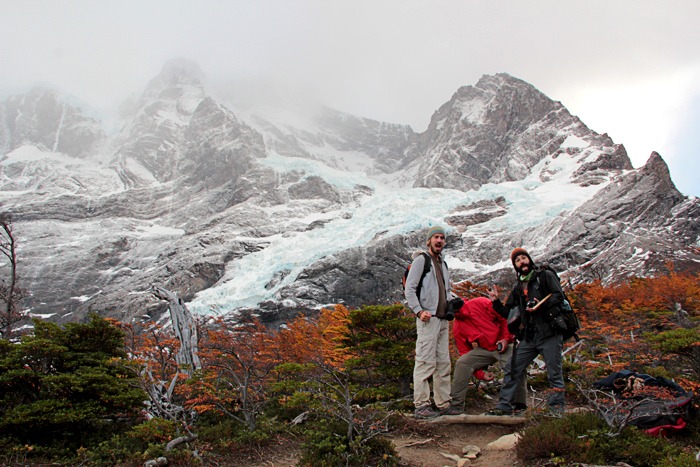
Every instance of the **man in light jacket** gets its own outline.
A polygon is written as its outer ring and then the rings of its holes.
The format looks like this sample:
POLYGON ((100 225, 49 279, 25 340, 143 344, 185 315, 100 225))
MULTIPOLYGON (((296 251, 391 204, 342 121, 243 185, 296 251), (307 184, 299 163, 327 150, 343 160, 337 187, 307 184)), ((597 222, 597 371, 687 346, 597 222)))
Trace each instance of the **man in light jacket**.
POLYGON ((415 414, 416 418, 432 418, 450 410, 450 383, 451 363, 449 351, 449 323, 446 318, 447 304, 451 297, 449 271, 441 255, 446 242, 445 231, 442 227, 434 226, 429 229, 426 242, 428 251, 415 257, 406 279, 405 296, 408 306, 416 316, 417 335, 415 363, 413 377, 415 414), (430 399, 430 386, 428 380, 432 375, 433 383, 433 398, 438 411, 433 410, 430 399), (427 261, 430 270, 423 275, 427 261))

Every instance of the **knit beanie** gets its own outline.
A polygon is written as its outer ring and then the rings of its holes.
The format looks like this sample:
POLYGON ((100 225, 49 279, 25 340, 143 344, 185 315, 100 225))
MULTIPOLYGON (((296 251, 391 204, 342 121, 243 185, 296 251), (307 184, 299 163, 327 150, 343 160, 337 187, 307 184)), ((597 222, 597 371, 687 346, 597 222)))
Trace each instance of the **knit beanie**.
POLYGON ((439 234, 445 235, 445 229, 439 226, 432 226, 428 231, 426 241, 429 241, 434 235, 439 234))
POLYGON ((515 260, 517 256, 521 255, 525 255, 529 258, 531 266, 534 270, 535 264, 528 252, 523 248, 519 247, 513 250, 510 255, 511 263, 512 263, 514 268, 515 268, 515 260))

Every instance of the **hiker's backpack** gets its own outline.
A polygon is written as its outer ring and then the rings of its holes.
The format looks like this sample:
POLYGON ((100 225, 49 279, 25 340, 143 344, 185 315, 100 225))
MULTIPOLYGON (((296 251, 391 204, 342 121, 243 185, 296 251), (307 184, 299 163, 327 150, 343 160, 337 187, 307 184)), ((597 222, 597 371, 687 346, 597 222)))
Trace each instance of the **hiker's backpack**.
MULTIPOLYGON (((562 288, 562 293, 564 297, 564 300, 560 306, 560 316, 551 316, 553 325, 556 331, 562 335, 564 342, 572 337, 578 342, 580 338, 577 333, 580 329, 580 323, 576 314, 571 305, 571 303, 562 288)), ((540 266, 540 270, 550 270, 561 284, 561 280, 556 272, 550 265, 540 266)), ((539 274, 536 278, 539 284, 539 274)))
MULTIPOLYGON (((429 255, 425 252, 421 252, 425 260, 423 270, 418 283, 416 290, 416 295, 420 300, 420 294, 422 287, 423 280, 431 268, 432 261, 429 255)), ((405 290, 407 277, 413 263, 409 263, 405 269, 402 280, 402 285, 404 292, 405 290)), ((447 263, 443 262, 447 268, 447 263)))
MULTIPOLYGON (((425 277, 430 270, 432 261, 427 253, 421 251, 421 255, 423 255, 425 260, 423 270, 418 283, 416 290, 416 296, 420 299, 420 294, 424 277, 425 277)), ((406 266, 403 276, 402 281, 402 286, 405 293, 407 277, 412 266, 412 262, 406 266)))
POLYGON ((606 418, 615 417, 639 428, 651 435, 656 436, 675 431, 683 430, 686 426, 686 421, 693 417, 691 412, 694 393, 684 389, 674 381, 661 377, 655 377, 645 374, 640 374, 627 370, 622 370, 608 376, 603 379, 592 384, 593 388, 611 392, 611 398, 599 398, 597 404, 606 410, 606 418))

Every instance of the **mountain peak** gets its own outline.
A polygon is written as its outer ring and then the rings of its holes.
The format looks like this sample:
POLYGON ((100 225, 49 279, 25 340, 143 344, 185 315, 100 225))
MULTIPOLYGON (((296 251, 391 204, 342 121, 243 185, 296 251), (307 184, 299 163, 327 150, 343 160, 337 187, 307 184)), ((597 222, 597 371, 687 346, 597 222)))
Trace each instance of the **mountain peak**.
POLYGON ((668 192, 674 192, 680 195, 671 178, 668 166, 664 160, 658 152, 653 151, 646 163, 640 170, 640 174, 651 177, 655 180, 661 191, 668 192))
POLYGON ((655 170, 661 170, 668 171, 668 167, 667 165, 659 153, 653 150, 644 166, 645 167, 653 168, 655 170))
POLYGON ((434 113, 427 131, 422 136, 422 149, 429 157, 420 170, 421 176, 416 186, 435 187, 456 187, 476 189, 486 183, 496 183, 521 180, 529 176, 538 164, 543 163, 540 179, 547 180, 564 170, 568 170, 574 165, 564 166, 563 159, 554 161, 561 154, 579 166, 573 175, 575 182, 583 186, 603 183, 614 173, 631 167, 624 149, 615 145, 609 137, 599 135, 588 128, 559 102, 554 101, 532 85, 505 73, 494 75, 484 75, 475 86, 460 87, 452 98, 434 113))
POLYGON ((199 85, 204 81, 204 74, 197 63, 191 60, 183 58, 174 58, 165 63, 160 73, 156 78, 171 85, 180 85, 184 84, 199 85))
POLYGON ((141 106, 151 101, 162 97, 171 98, 179 96, 183 89, 190 88, 202 89, 205 76, 196 63, 190 60, 182 58, 172 59, 165 63, 159 74, 149 82, 141 98, 141 106))
POLYGON ((507 73, 498 73, 494 75, 483 75, 474 87, 485 90, 488 89, 494 90, 494 88, 499 88, 507 84, 514 85, 522 85, 532 87, 532 85, 512 76, 507 73))

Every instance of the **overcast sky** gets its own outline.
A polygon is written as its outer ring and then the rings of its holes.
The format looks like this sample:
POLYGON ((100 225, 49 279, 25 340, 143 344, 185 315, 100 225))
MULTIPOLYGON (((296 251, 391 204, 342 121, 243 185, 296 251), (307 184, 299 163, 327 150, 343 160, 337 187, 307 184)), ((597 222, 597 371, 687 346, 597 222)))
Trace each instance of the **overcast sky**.
POLYGON ((700 1, 694 0, 511 0, 422 0, 277 0, 226 1, 222 0, 0 0, 0 94, 24 91, 33 83, 49 84, 97 106, 115 106, 131 93, 139 92, 171 57, 194 59, 209 78, 271 79, 297 87, 335 108, 369 118, 411 125, 416 132, 425 131, 432 113, 461 86, 474 85, 482 75, 505 72, 526 81, 569 109, 594 131, 609 134, 615 142, 624 144, 635 168, 644 164, 653 150, 659 152, 669 165, 674 182, 684 194, 700 196, 700 26, 700 1))

